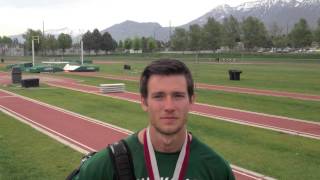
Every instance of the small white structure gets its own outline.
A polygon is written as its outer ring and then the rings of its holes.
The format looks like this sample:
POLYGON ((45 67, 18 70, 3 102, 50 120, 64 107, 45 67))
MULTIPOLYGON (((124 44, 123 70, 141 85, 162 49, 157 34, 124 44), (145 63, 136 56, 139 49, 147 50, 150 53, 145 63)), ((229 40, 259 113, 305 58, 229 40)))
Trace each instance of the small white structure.
POLYGON ((100 84, 100 91, 103 93, 121 92, 124 92, 125 90, 125 84, 123 83, 117 83, 115 84, 100 84))
POLYGON ((75 65, 66 64, 63 69, 65 71, 69 72, 70 71, 74 71, 80 67, 81 66, 75 65))

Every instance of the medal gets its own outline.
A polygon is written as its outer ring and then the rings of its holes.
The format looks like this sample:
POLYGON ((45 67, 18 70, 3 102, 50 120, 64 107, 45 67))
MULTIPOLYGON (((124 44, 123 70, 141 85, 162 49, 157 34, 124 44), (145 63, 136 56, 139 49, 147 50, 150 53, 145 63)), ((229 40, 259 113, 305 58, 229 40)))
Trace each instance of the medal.
MULTIPOLYGON (((144 152, 145 160, 149 177, 150 180, 160 180, 160 176, 156 158, 154 150, 151 141, 149 127, 148 127, 146 131, 144 133, 144 152)), ((184 176, 186 173, 187 168, 190 154, 190 147, 191 141, 190 137, 186 131, 185 139, 181 150, 177 161, 172 180, 183 180, 184 176)))

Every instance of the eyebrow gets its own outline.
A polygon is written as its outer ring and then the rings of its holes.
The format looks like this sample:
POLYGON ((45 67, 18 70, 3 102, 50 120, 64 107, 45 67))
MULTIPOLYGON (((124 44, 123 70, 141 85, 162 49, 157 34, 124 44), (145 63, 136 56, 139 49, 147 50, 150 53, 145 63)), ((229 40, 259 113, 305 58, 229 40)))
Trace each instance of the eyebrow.
MULTIPOLYGON (((169 94, 171 94, 176 95, 174 94, 179 94, 179 95, 183 94, 183 95, 187 94, 187 92, 179 91, 175 91, 169 94)), ((166 94, 166 93, 162 91, 159 91, 151 93, 151 95, 161 95, 166 94)))

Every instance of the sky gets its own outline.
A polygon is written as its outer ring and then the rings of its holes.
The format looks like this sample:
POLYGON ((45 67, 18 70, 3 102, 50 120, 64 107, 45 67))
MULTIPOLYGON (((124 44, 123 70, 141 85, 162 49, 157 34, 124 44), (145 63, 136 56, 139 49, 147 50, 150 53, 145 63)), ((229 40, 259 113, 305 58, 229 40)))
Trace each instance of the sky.
POLYGON ((156 22, 163 26, 168 27, 171 21, 171 26, 179 26, 187 23, 201 16, 210 11, 218 5, 227 4, 231 6, 236 6, 244 2, 253 1, 251 0, 230 0, 226 1, 220 0, 193 0, 189 1, 183 0, 0 0, 0 36, 7 36, 21 34, 27 31, 28 27, 35 30, 42 30, 43 24, 45 31, 53 29, 69 28, 75 33, 82 33, 88 30, 92 31, 95 28, 102 30, 116 24, 118 24, 126 20, 130 20, 138 22, 156 22))

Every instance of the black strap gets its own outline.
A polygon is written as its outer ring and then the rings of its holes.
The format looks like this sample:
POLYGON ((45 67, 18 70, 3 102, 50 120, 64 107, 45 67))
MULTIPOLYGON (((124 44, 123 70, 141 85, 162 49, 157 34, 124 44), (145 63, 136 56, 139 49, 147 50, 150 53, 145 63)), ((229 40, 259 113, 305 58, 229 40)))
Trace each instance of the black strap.
MULTIPOLYGON (((108 146, 110 148, 109 155, 113 162, 115 175, 114 180, 134 180, 136 179, 134 173, 134 168, 130 151, 127 144, 124 140, 121 140, 117 142, 108 146)), ((81 167, 84 163, 87 160, 93 156, 96 152, 91 152, 81 158, 81 162, 80 166, 71 172, 66 179, 67 180, 72 180, 80 171, 81 167)))
POLYGON ((130 151, 127 144, 124 140, 120 140, 120 141, 110 145, 110 156, 113 162, 115 171, 115 175, 114 179, 119 180, 131 180, 136 179, 134 173, 134 168, 130 151))

